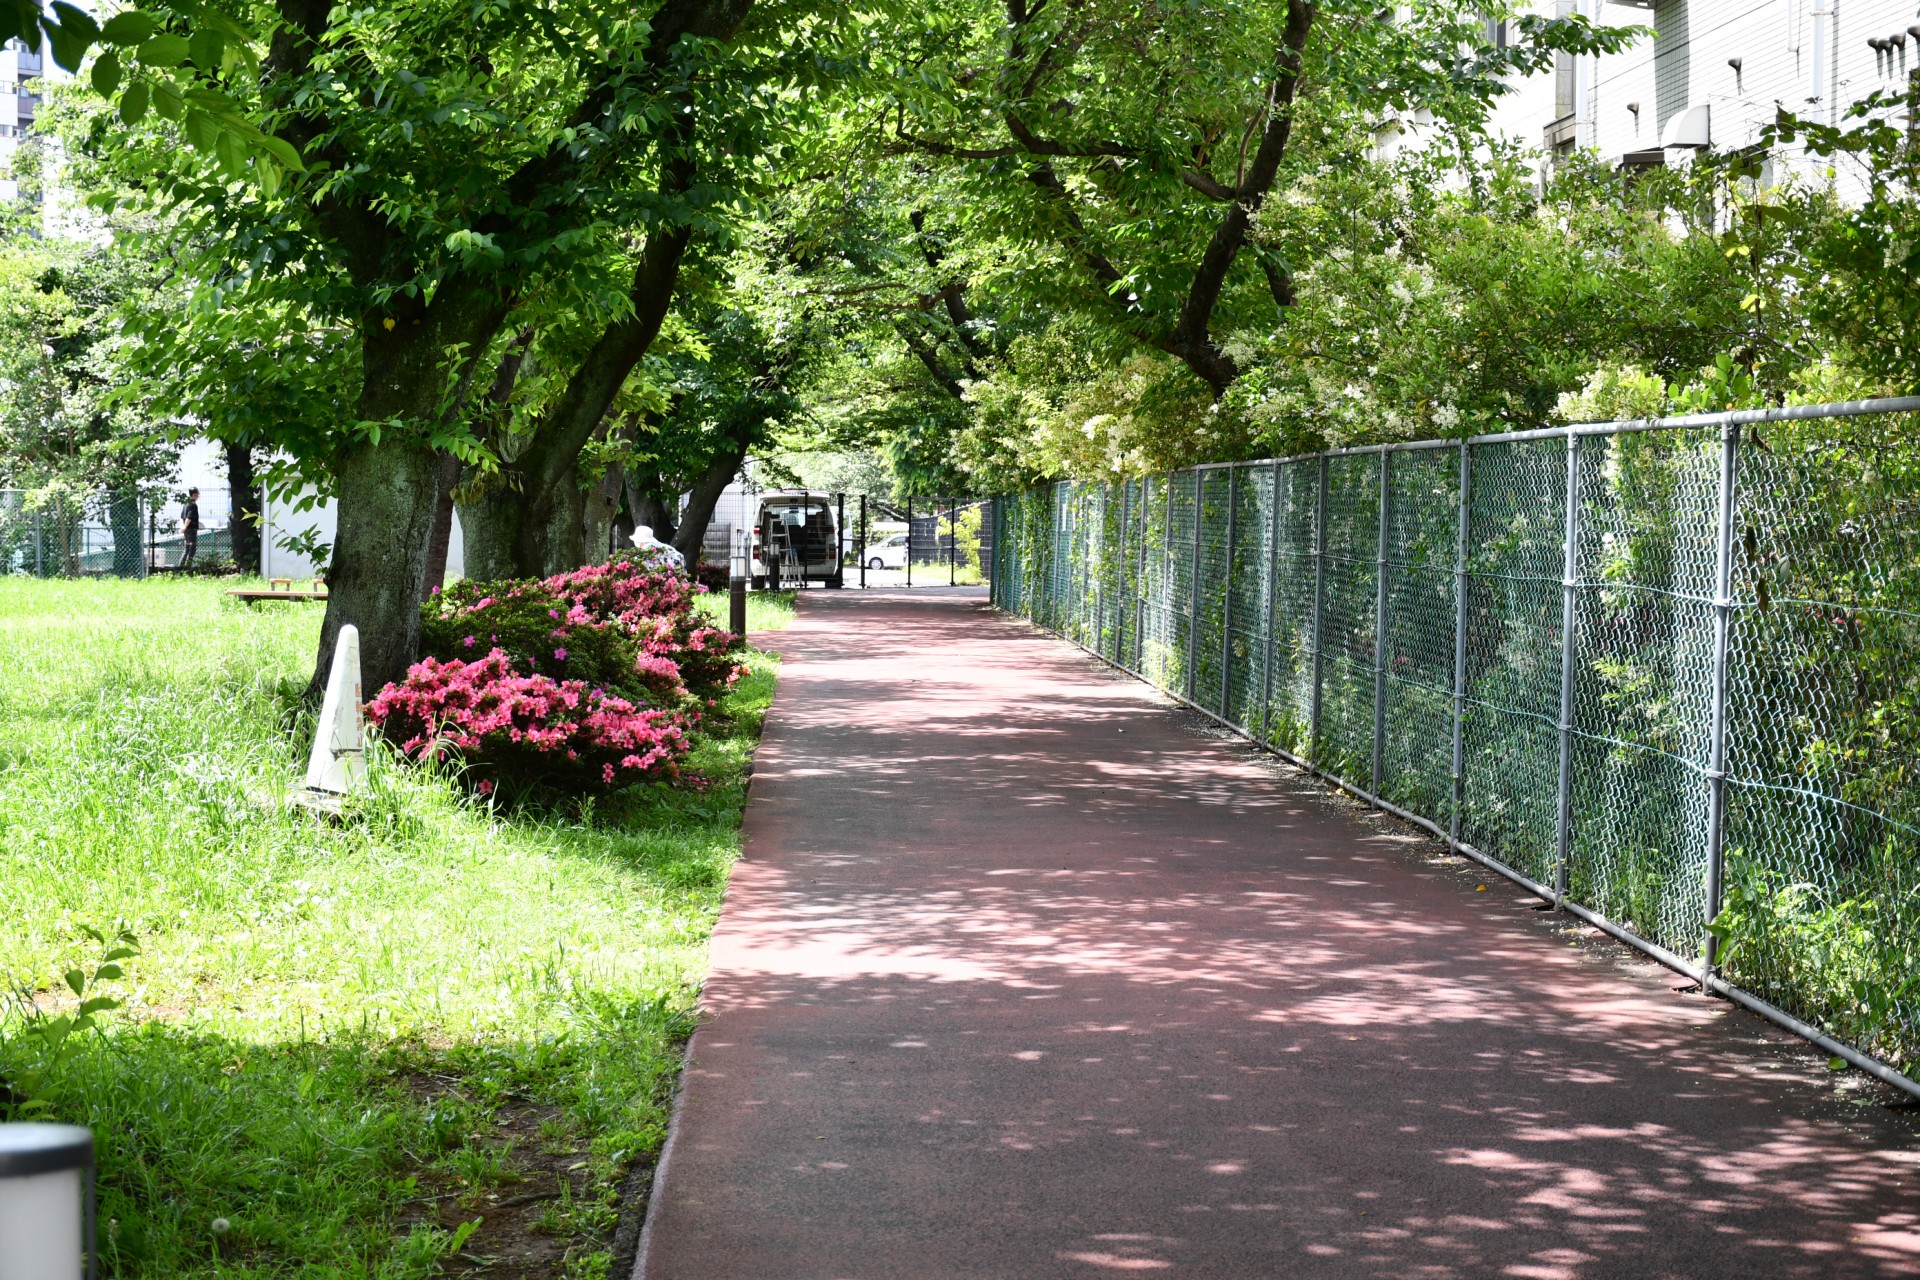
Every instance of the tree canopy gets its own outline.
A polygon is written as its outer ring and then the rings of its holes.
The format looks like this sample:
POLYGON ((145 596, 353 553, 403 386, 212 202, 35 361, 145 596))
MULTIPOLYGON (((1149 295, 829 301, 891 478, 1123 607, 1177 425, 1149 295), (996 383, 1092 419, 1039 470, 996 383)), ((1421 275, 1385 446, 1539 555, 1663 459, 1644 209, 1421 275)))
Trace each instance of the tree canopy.
POLYGON ((98 491, 163 477, 169 443, 199 433, 261 460, 270 484, 319 490, 340 504, 322 671, 340 623, 360 623, 372 680, 393 678, 415 653, 418 602, 456 507, 476 574, 559 572, 595 555, 615 514, 676 530, 692 551, 710 499, 750 454, 790 473, 808 455, 855 458, 899 493, 985 491, 1064 474, 1112 474, 1395 437, 1531 426, 1618 403, 1686 405, 1911 387, 1914 145, 1881 99, 1838 128, 1782 120, 1777 137, 1864 163, 1875 176, 1867 202, 1846 207, 1817 179, 1762 184, 1750 156, 1639 178, 1577 156, 1547 164, 1486 135, 1491 103, 1558 56, 1616 49, 1644 32, 1506 13, 1513 39, 1491 40, 1485 7, 1439 0, 1386 10, 1345 0, 1116 6, 1102 1, 660 0, 620 11, 563 0, 161 1, 93 17, 67 5, 4 0, 0 22, 80 75, 42 116, 63 139, 61 176, 95 219, 79 237, 44 237, 25 206, 0 219, 0 470, 98 491), (1415 121, 1421 144, 1381 159, 1377 131, 1415 121))

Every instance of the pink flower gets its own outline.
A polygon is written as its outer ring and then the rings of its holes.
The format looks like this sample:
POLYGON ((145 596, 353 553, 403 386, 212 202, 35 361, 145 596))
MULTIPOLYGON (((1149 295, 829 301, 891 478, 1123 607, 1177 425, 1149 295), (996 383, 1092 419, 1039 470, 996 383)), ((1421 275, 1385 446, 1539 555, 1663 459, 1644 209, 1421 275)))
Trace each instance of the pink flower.
POLYGON ((568 656, 566 648, 556 648, 554 651, 554 656, 557 661, 566 661, 568 656))
POLYGON ((464 648, 472 648, 475 643, 475 636, 469 635, 463 641, 464 648))

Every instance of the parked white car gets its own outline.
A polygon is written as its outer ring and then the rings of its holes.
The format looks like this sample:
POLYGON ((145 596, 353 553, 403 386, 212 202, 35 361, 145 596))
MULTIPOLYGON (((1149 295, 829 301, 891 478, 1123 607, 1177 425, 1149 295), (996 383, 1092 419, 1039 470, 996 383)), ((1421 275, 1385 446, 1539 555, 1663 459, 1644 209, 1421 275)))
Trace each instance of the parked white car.
POLYGON ((869 545, 862 553, 862 561, 869 570, 893 569, 904 569, 907 563, 908 547, 908 533, 899 533, 881 539, 869 545))

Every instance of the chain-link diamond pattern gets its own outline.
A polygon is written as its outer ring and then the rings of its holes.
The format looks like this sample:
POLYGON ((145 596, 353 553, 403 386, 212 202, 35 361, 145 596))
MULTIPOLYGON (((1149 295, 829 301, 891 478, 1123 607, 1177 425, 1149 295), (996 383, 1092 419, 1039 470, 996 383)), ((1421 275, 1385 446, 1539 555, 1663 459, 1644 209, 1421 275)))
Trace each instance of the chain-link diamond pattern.
POLYGON ((1715 586, 1720 479, 1719 431, 1675 431, 1579 440, 1578 545, 1573 705, 1570 894, 1651 941, 1685 954, 1697 953, 1704 935, 1709 826, 1715 586))
POLYGON ((1380 511, 1379 454, 1358 454, 1329 459, 1325 495, 1326 535, 1323 559, 1321 649, 1318 732, 1315 748, 1316 763, 1362 789, 1371 790, 1373 744, 1379 518, 1380 511))
POLYGON ((1267 662, 1269 601, 1273 560, 1272 468, 1258 463, 1234 468, 1233 497, 1234 540, 1232 561, 1228 573, 1227 704, 1223 716, 1250 736, 1258 733, 1265 674, 1267 662))
POLYGON ((1430 822, 1488 856, 1582 904, 1679 957, 1699 956, 1708 924, 1711 861, 1723 849, 1718 961, 1732 981, 1836 1036, 1905 1066, 1920 1057, 1920 450, 1913 416, 1786 421, 1745 428, 1734 453, 1717 426, 1468 442, 1471 491, 1460 509, 1461 446, 1402 449, 1205 468, 1107 486, 1053 486, 995 504, 995 598, 1219 714, 1248 733, 1430 822), (1723 707, 1725 783, 1715 780, 1716 707, 1723 707), (1567 563, 1569 463, 1574 470, 1573 563, 1567 563), (1453 813, 1455 735, 1460 743, 1460 813, 1453 813), (1731 599, 1717 598, 1724 554, 1731 599))
POLYGON ((1428 815, 1443 829, 1452 817, 1452 740, 1458 529, 1458 450, 1431 449, 1394 454, 1389 475, 1385 673, 1386 701, 1383 718, 1384 768, 1377 795, 1416 814, 1428 815))

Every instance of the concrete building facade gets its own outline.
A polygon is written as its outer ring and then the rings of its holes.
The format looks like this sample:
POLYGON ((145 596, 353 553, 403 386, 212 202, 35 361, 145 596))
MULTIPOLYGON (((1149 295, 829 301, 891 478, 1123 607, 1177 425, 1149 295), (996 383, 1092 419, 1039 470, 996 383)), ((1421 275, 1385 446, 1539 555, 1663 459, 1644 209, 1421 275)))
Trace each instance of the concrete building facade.
MULTIPOLYGON (((1599 25, 1648 27, 1654 30, 1620 54, 1563 56, 1554 70, 1517 84, 1495 109, 1493 127, 1499 136, 1537 148, 1548 157, 1578 149, 1593 151, 1610 163, 1632 167, 1684 164, 1705 147, 1721 153, 1754 147, 1781 108, 1811 122, 1843 124, 1850 106, 1878 91, 1900 94, 1920 64, 1920 13, 1915 0, 1653 0, 1626 4, 1613 0, 1546 0, 1536 11, 1556 15, 1579 13, 1599 25)), ((1775 165, 1805 167, 1796 151, 1773 156, 1775 165)), ((1504 38, 1498 24, 1490 24, 1490 39, 1504 38)), ((1838 172, 1843 187, 1855 175, 1838 172)))
POLYGON ((45 75, 47 64, 44 52, 34 53, 23 48, 17 40, 11 40, 0 46, 0 199, 17 199, 18 185, 13 173, 13 160, 22 140, 31 129, 39 102, 39 96, 28 91, 27 83, 45 75))

